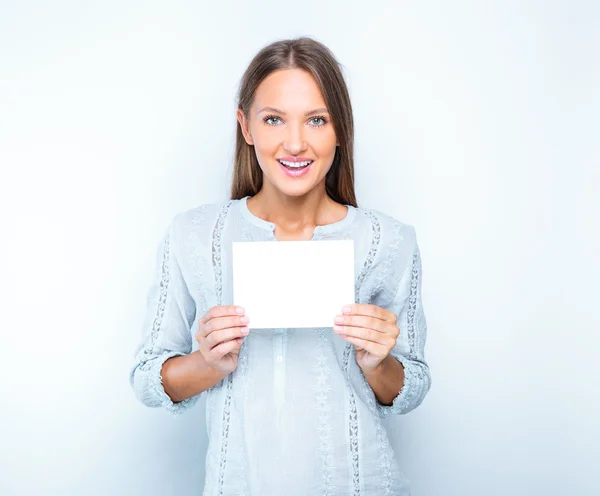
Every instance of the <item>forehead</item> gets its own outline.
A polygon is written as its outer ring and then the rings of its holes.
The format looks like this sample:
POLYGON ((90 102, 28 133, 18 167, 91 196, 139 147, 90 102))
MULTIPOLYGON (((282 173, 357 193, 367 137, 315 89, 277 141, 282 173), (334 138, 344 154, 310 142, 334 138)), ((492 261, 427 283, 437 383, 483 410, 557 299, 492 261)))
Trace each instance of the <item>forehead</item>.
POLYGON ((259 109, 265 106, 270 106, 278 108, 287 112, 299 111, 304 112, 318 106, 325 106, 323 97, 319 88, 315 80, 312 75, 305 71, 300 69, 286 69, 276 71, 272 73, 263 80, 256 91, 254 102, 254 108, 259 109))

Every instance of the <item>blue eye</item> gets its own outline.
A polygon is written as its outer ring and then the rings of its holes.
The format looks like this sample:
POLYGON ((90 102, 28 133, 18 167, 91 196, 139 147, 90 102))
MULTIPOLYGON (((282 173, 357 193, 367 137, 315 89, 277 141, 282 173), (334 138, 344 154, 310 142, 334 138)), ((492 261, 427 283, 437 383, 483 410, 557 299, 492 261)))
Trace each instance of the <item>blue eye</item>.
POLYGON ((279 117, 274 115, 268 115, 270 116, 266 116, 263 120, 266 124, 271 125, 275 125, 269 122, 268 121, 272 119, 279 119, 279 117))
POLYGON ((312 121, 319 120, 323 122, 321 124, 317 124, 314 126, 319 127, 320 127, 327 123, 327 120, 322 116, 316 116, 311 119, 312 121))

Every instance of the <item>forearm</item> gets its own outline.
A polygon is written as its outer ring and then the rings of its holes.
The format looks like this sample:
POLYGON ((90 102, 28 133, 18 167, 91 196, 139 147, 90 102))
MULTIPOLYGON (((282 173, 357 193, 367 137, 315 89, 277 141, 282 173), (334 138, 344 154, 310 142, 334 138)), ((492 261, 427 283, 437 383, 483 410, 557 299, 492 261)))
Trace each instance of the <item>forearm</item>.
POLYGON ((366 379, 379 402, 384 405, 392 405, 394 399, 399 393, 404 385, 405 376, 403 365, 389 353, 384 360, 374 369, 366 370, 362 369, 366 379))
POLYGON ((186 355, 173 357, 164 362, 161 373, 163 386, 166 394, 170 397, 173 402, 179 402, 196 395, 208 389, 218 383, 228 374, 220 372, 213 368, 207 365, 199 350, 186 355))

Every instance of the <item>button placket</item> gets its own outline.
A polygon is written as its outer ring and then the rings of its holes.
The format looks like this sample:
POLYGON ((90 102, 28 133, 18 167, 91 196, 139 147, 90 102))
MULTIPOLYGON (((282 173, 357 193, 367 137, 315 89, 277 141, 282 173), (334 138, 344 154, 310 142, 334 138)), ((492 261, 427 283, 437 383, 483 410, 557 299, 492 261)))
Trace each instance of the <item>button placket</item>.
POLYGON ((285 399, 285 349, 284 351, 285 343, 284 329, 276 329, 274 335, 274 397, 276 410, 279 415, 285 399))

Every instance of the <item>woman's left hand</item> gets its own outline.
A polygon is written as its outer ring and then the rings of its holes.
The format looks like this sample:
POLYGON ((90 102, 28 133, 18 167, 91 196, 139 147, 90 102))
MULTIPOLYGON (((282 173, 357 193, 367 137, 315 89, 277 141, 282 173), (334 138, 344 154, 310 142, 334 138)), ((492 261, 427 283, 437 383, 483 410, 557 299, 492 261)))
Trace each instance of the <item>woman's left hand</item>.
POLYGON ((397 326, 397 318, 395 314, 378 306, 369 304, 354 304, 344 307, 342 314, 335 318, 334 332, 338 333, 341 337, 355 346, 357 363, 364 372, 375 370, 388 355, 390 351, 395 345, 400 332, 397 326))

